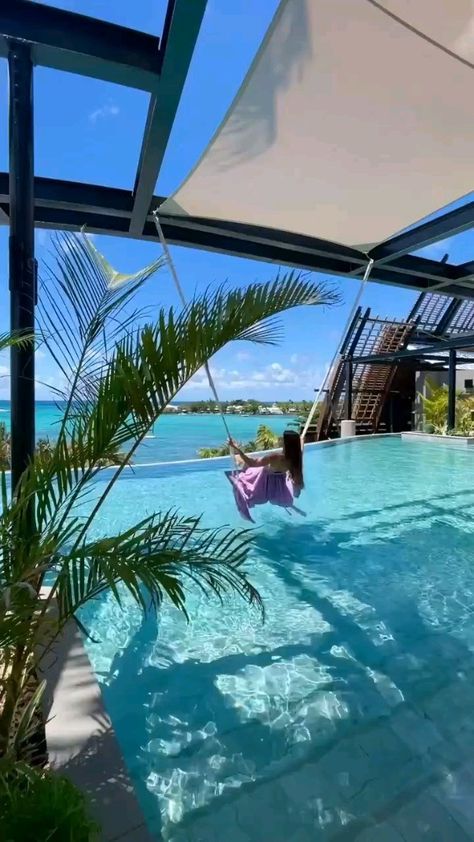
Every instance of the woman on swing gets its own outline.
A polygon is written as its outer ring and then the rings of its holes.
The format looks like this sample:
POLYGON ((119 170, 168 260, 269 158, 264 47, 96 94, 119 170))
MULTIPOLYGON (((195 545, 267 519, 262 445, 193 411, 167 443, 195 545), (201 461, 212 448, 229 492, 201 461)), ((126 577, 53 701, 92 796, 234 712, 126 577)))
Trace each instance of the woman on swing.
POLYGON ((228 478, 232 485, 239 513, 246 519, 252 521, 250 510, 253 506, 268 503, 301 512, 294 505, 294 498, 298 497, 304 487, 302 446, 299 434, 295 431, 286 431, 283 436, 283 451, 268 454, 260 458, 254 458, 245 453, 233 440, 229 438, 229 444, 244 465, 244 469, 236 474, 228 473, 228 478))

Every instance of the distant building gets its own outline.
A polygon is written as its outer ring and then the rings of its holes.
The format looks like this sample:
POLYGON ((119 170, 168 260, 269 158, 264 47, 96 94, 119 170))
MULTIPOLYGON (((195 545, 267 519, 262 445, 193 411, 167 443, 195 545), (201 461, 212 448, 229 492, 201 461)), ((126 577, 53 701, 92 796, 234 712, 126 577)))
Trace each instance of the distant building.
POLYGON ((282 415, 284 414, 281 408, 275 404, 273 404, 273 405, 267 408, 267 413, 271 415, 282 415))
POLYGON ((165 407, 164 412, 167 413, 175 413, 180 412, 180 407, 177 406, 172 404, 169 404, 165 407))

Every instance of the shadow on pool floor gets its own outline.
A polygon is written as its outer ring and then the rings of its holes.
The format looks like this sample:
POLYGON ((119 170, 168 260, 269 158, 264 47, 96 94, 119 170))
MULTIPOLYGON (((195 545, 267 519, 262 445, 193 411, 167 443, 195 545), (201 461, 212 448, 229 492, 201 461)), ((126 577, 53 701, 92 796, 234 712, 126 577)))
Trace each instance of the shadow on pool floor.
MULTIPOLYGON (((301 604, 311 604, 330 626, 330 630, 303 643, 282 646, 261 653, 228 655, 207 663, 192 661, 169 664, 164 671, 146 665, 147 649, 157 637, 156 621, 148 617, 111 671, 116 675, 103 692, 127 758, 136 757, 131 769, 145 813, 159 839, 159 808, 171 794, 163 790, 161 800, 142 783, 149 774, 174 776, 174 785, 187 791, 186 812, 163 826, 163 838, 177 842, 301 842, 320 839, 391 842, 422 839, 455 842, 474 838, 474 657, 463 636, 474 642, 472 615, 474 535, 435 520, 428 527, 404 535, 403 543, 392 538, 358 546, 351 531, 332 531, 331 524, 284 524, 272 535, 258 534, 256 550, 301 604), (295 659, 316 659, 328 680, 282 707, 285 717, 277 728, 271 714, 265 722, 257 716, 242 722, 241 711, 218 690, 218 676, 240 676, 251 669, 275 670, 275 665, 295 659), (174 736, 188 727, 190 716, 202 730, 202 739, 169 753, 174 736), (290 742, 297 718, 306 725, 306 740, 290 742), (228 760, 216 770, 211 763, 217 752, 228 760), (204 727, 212 720, 218 732, 207 734, 204 727), (206 791, 206 776, 212 771, 213 781, 206 791), (133 684, 133 698, 127 703, 127 689, 133 684), (139 710, 132 700, 138 698, 145 700, 139 710), (144 751, 154 739, 155 752, 144 751), (160 745, 168 747, 168 755, 158 751, 160 745), (328 712, 323 703, 334 702, 328 712), (313 714, 305 720, 304 709, 313 714)), ((283 694, 275 684, 275 695, 276 713, 283 694)))

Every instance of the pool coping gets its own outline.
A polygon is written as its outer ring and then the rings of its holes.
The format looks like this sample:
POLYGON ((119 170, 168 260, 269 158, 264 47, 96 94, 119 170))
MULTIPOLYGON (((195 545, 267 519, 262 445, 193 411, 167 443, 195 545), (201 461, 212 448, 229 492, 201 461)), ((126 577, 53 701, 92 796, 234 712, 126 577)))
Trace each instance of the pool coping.
MULTIPOLYGON (((99 682, 87 654, 79 627, 71 619, 42 664, 41 674, 46 680, 44 707, 46 718, 46 738, 51 767, 69 778, 89 799, 92 812, 101 826, 103 842, 154 842, 141 809, 110 718, 106 710, 99 682)), ((178 473, 181 466, 188 470, 207 470, 229 465, 230 457, 219 457, 208 460, 197 459, 171 463, 151 463, 130 467, 131 472, 145 468, 155 468, 153 476, 159 476, 164 468, 165 472, 178 473)), ((400 434, 383 434, 350 437, 309 444, 308 449, 336 446, 362 440, 398 436, 400 434)))
MULTIPOLYGON (((124 466, 119 479, 132 479, 136 473, 149 471, 151 476, 163 476, 200 471, 205 472, 220 469, 231 470, 234 466, 233 461, 229 455, 224 456, 165 462, 153 462, 135 463, 124 466)), ((400 438, 401 433, 385 433, 359 435, 305 444, 304 451, 310 451, 320 448, 332 447, 355 442, 385 438, 400 438)), ((116 472, 116 466, 108 466, 103 468, 97 473, 95 480, 104 480, 116 472)), ((269 450, 253 451, 247 455, 256 457, 271 453, 278 452, 281 448, 274 448, 269 450)))
POLYGON ((43 704, 46 721, 46 741, 51 768, 69 778, 87 797, 92 814, 101 826, 100 838, 106 842, 153 842, 130 777, 110 718, 105 708, 100 686, 85 649, 81 634, 75 621, 71 619, 42 662, 41 673, 46 680, 46 689, 43 704))
POLYGON ((457 436, 428 433, 421 431, 408 431, 402 433, 401 436, 402 440, 417 440, 423 442, 428 442, 434 444, 441 444, 450 446, 467 448, 474 445, 474 436, 457 436))

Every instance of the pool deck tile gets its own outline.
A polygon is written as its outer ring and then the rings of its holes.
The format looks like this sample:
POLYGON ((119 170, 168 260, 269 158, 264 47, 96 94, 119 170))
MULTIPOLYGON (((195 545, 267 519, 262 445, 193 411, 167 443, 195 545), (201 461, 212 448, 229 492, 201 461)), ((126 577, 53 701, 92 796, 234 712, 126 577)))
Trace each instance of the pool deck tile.
POLYGON ((390 723, 392 729, 398 737, 410 747, 412 751, 423 753, 440 743, 442 737, 438 730, 431 720, 406 707, 392 715, 390 723))
POLYGON ((409 842, 418 842, 418 840, 427 840, 427 842, 468 842, 472 837, 466 835, 461 826, 445 807, 436 799, 425 793, 423 793, 414 800, 406 805, 390 819, 391 824, 399 831, 403 839, 409 842))
POLYGON ((469 840, 474 840, 474 764, 471 760, 459 768, 449 772, 441 783, 432 787, 430 793, 434 800, 438 801, 463 829, 469 840))
POLYGON ((130 780, 108 715, 104 707, 99 686, 84 648, 80 633, 75 623, 70 622, 59 640, 45 659, 43 674, 47 682, 44 704, 47 717, 46 736, 51 766, 71 779, 89 798, 92 811, 102 828, 102 839, 106 842, 123 840, 127 842, 152 842, 130 780))
POLYGON ((381 823, 365 829, 359 834, 355 838, 354 842, 406 842, 406 840, 390 823, 381 823))

